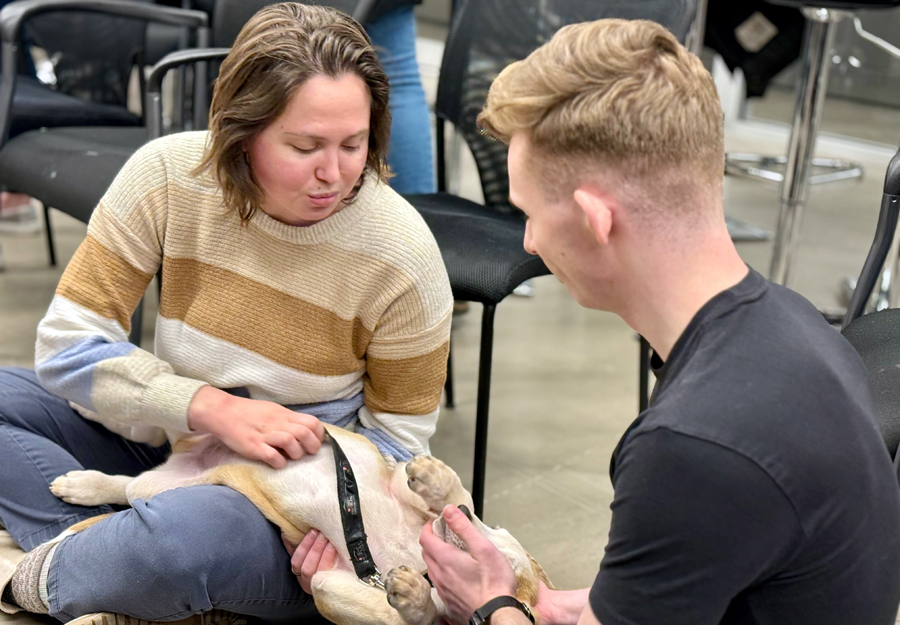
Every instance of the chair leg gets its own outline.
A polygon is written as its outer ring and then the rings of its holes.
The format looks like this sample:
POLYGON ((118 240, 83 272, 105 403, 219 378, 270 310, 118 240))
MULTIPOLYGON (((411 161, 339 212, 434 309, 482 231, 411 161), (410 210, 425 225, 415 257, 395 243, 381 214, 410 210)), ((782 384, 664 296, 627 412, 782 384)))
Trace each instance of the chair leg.
POLYGON ((643 412, 648 407, 649 401, 649 377, 650 369, 651 347, 643 336, 639 336, 640 343, 639 348, 640 361, 639 366, 639 412, 643 412))
POLYGON ((475 451, 472 493, 476 516, 483 519, 483 507, 485 491, 485 479, 487 444, 492 358, 493 337, 495 305, 484 304, 482 320, 476 419, 475 451))
POLYGON ((448 353, 447 370, 447 374, 445 382, 446 407, 451 409, 455 407, 454 396, 453 370, 452 349, 452 333, 451 335, 448 353))
POLYGON ((50 217, 50 209, 46 204, 41 203, 43 209, 44 221, 44 226, 46 234, 50 264, 54 268, 57 264, 53 234, 50 217))
POLYGON ((141 339, 141 334, 144 304, 144 298, 142 297, 137 307, 132 315, 131 322, 131 329, 129 335, 129 341, 136 346, 140 347, 141 339))

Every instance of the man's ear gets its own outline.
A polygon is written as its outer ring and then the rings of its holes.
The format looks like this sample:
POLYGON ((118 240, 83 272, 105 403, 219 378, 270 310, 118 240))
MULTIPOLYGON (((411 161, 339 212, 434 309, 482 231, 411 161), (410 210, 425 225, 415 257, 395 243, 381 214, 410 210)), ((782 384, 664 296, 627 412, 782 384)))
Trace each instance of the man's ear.
POLYGON ((613 214, 608 204, 600 195, 588 188, 580 187, 574 192, 574 199, 583 212, 588 224, 596 239, 602 246, 609 243, 609 236, 612 228, 613 214))

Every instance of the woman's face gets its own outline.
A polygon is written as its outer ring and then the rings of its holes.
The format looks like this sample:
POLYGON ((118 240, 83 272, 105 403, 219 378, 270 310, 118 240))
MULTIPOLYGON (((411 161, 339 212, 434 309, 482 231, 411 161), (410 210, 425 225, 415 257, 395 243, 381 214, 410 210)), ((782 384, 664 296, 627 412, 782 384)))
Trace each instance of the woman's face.
POLYGON ((356 74, 345 74, 336 79, 320 75, 310 78, 297 89, 281 115, 250 142, 247 151, 254 177, 264 192, 262 210, 274 219, 290 225, 305 226, 316 223, 339 211, 345 205, 341 202, 351 193, 366 164, 368 145, 371 99, 365 82, 356 74))

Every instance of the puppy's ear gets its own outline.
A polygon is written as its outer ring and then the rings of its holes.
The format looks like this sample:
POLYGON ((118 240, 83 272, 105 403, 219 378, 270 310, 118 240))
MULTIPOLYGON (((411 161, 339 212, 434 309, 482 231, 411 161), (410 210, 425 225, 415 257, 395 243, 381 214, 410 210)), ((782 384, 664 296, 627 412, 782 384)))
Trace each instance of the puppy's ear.
POLYGON ((532 568, 537 578, 545 584, 550 590, 555 590, 555 587, 539 563, 528 552, 528 556, 531 563, 532 568))
POLYGON ((555 589, 542 567, 537 562, 526 550, 531 570, 516 570, 516 577, 517 586, 515 595, 518 600, 531 606, 535 605, 538 599, 539 581, 543 581, 550 589, 555 589))

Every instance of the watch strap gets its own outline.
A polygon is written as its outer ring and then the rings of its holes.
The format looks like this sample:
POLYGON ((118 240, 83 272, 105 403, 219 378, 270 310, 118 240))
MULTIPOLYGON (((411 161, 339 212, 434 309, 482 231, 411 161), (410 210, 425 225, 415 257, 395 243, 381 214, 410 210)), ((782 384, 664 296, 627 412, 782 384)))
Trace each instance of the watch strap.
POLYGON ((491 600, 475 611, 469 620, 469 625, 482 625, 487 622, 491 615, 498 609, 505 607, 514 607, 520 610, 528 617, 532 624, 536 623, 534 617, 529 607, 512 596, 499 596, 491 600))

